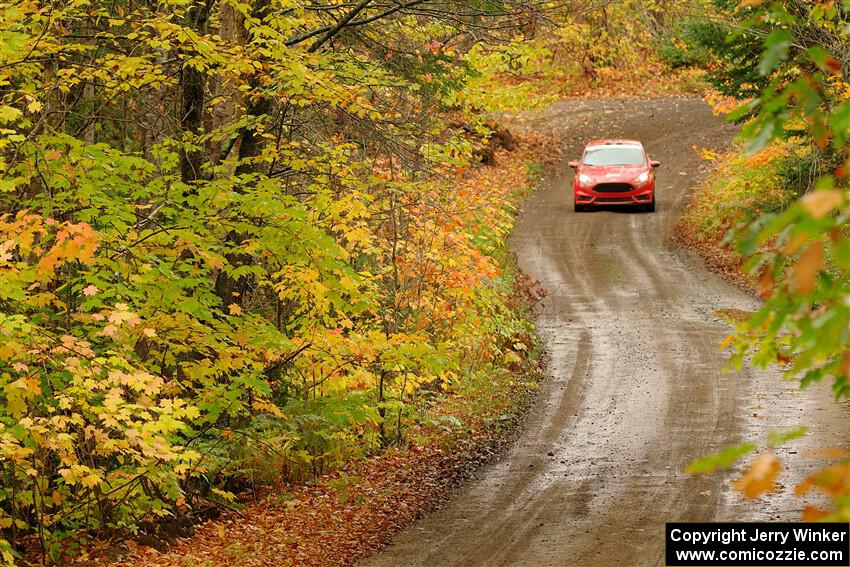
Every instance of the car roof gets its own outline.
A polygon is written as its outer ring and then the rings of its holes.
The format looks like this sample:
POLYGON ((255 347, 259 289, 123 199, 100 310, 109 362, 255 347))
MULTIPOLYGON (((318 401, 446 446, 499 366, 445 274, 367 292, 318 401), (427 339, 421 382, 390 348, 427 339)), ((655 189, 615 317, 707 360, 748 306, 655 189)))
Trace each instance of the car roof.
POLYGON ((625 139, 600 139, 596 140, 593 140, 587 143, 587 147, 614 145, 635 146, 642 147, 641 142, 637 140, 625 139))

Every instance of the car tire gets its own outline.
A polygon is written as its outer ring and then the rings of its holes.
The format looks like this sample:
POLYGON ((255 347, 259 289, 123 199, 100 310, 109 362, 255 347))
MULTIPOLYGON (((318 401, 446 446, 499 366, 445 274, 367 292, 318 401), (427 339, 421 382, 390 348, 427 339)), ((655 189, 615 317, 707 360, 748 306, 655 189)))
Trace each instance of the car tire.
POLYGON ((646 205, 645 207, 645 211, 648 212, 654 213, 656 210, 656 203, 655 196, 654 193, 651 201, 650 204, 646 205))
POLYGON ((588 211, 588 207, 584 205, 580 205, 580 204, 574 202, 574 212, 579 213, 588 211))

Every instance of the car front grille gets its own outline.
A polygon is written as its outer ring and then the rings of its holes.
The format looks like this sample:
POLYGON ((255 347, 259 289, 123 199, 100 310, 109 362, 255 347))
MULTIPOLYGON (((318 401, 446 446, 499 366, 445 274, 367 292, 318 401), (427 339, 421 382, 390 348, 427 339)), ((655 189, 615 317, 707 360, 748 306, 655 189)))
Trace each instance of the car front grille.
POLYGON ((597 204, 598 203, 624 204, 625 204, 634 202, 629 198, 600 198, 602 197, 596 199, 597 204))
POLYGON ((594 191, 602 193, 619 193, 628 192, 634 190, 633 186, 627 183, 600 183, 594 187, 594 191))

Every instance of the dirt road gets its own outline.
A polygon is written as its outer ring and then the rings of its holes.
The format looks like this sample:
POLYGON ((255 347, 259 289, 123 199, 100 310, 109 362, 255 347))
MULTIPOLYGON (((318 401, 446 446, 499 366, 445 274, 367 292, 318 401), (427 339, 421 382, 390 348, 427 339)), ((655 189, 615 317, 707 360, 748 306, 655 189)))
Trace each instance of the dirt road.
POLYGON ((658 176, 658 212, 654 214, 608 211, 576 214, 572 210, 568 168, 562 167, 527 200, 511 242, 521 267, 551 292, 537 314, 539 329, 549 353, 548 377, 516 443, 501 460, 484 469, 440 509, 397 536, 389 548, 364 563, 369 566, 431 565, 663 566, 664 522, 760 519, 797 519, 802 504, 788 495, 796 477, 783 476, 784 491, 756 504, 742 502, 728 490, 728 476, 691 477, 682 470, 692 459, 735 441, 764 438, 767 429, 792 426, 804 418, 815 428, 808 438, 780 452, 800 473, 819 464, 802 461, 801 446, 834 446, 847 437, 847 416, 823 388, 802 395, 786 391, 795 388, 774 375, 747 371, 729 374, 722 372, 725 356, 716 348, 729 329, 713 312, 720 308, 754 309, 755 300, 710 273, 670 242, 675 220, 699 176, 700 160, 691 146, 718 148, 728 143, 734 133, 701 100, 667 98, 648 101, 603 100, 559 103, 533 119, 556 129, 568 150, 564 158, 578 158, 583 143, 590 138, 619 136, 642 139, 652 157, 664 162, 658 176))

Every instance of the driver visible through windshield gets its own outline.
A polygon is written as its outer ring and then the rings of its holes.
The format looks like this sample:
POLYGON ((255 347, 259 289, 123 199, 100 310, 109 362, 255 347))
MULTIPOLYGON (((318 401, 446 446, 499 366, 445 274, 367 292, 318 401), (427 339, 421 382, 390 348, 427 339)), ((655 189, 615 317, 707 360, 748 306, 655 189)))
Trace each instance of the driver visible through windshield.
POLYGON ((586 149, 583 164, 589 166, 641 165, 645 163, 646 161, 642 148, 637 146, 600 146, 596 147, 589 147, 586 149))

